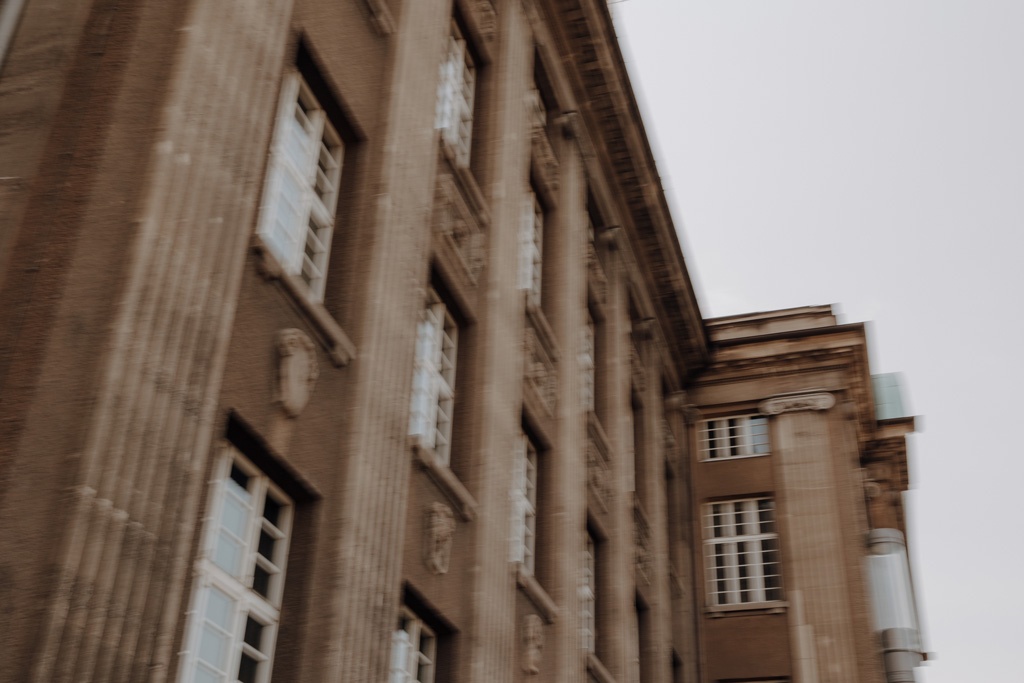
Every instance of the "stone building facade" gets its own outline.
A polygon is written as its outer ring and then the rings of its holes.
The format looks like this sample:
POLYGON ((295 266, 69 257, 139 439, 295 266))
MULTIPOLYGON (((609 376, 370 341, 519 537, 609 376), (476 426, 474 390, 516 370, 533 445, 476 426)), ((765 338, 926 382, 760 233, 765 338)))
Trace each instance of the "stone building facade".
POLYGON ((862 326, 836 325, 830 311, 818 307, 705 322, 701 316, 605 4, 598 0, 88 0, 8 0, 0 9, 0 524, 0 599, 9 624, 1 636, 1 681, 672 681, 881 681, 922 649, 905 619, 890 628, 870 605, 874 575, 868 555, 896 556, 902 540, 908 418, 877 420, 862 326))

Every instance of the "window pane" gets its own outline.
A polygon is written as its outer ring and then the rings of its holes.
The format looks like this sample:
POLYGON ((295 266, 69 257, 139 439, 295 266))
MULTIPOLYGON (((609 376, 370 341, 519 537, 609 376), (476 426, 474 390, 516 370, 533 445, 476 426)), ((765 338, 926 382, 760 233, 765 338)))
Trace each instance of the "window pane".
MULTIPOLYGON (((221 517, 221 524, 223 528, 240 538, 245 536, 249 511, 246 504, 248 500, 241 500, 230 494, 225 497, 221 517)), ((241 491, 247 498, 249 494, 247 492, 241 491)))
POLYGON ((241 561, 243 554, 243 548, 241 542, 233 538, 222 532, 218 538, 214 553, 213 561, 226 572, 236 577, 240 576, 241 572, 241 561))
POLYGON ((241 683, 256 683, 259 663, 246 653, 242 653, 239 668, 238 676, 237 680, 241 683))
POLYGON ((243 490, 247 490, 248 488, 250 477, 241 470, 238 465, 233 463, 230 472, 230 479, 236 483, 243 490))
POLYGON ((253 582, 253 590, 264 597, 268 597, 269 593, 270 574, 264 568, 257 564, 254 569, 253 582))
POLYGON ((260 555, 272 561, 274 548, 276 541, 266 530, 261 530, 258 547, 258 551, 260 555))
POLYGON ((205 613, 206 620, 219 627, 224 630, 229 630, 231 626, 231 620, 234 609, 234 603, 229 597, 219 590, 215 588, 209 588, 207 594, 207 601, 205 613))
POLYGON ((203 628, 200 638, 199 653, 199 658, 219 670, 225 669, 227 665, 227 658, 230 642, 230 638, 225 634, 221 633, 208 625, 203 628))
POLYGON ((275 526, 280 527, 279 520, 282 505, 269 494, 266 495, 263 512, 263 517, 269 522, 275 526))
POLYGON ((259 651, 262 650, 261 642, 264 625, 250 617, 247 617, 244 638, 244 642, 259 651))

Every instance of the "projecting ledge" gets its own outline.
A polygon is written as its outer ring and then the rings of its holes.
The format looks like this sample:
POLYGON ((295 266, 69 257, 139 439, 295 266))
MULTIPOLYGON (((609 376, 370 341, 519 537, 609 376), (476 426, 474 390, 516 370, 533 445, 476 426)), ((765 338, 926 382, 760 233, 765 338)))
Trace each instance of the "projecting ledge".
POLYGON ((552 624, 556 620, 559 611, 556 604, 539 583, 532 573, 524 570, 523 566, 520 562, 516 567, 516 579, 517 585, 526 595, 533 604, 544 621, 548 624, 552 624))
POLYGON ((356 357, 356 348, 337 322, 320 302, 312 300, 305 284, 298 276, 286 272, 281 264, 261 237, 254 235, 251 241, 251 247, 257 259, 257 270, 264 279, 278 281, 288 298, 313 329, 315 336, 326 350, 333 364, 337 367, 345 366, 356 357))
POLYGON ((415 461, 420 468, 425 471, 435 484, 450 501, 462 519, 467 522, 475 519, 478 505, 473 497, 450 468, 443 464, 439 463, 433 449, 423 447, 416 442, 411 445, 415 461))

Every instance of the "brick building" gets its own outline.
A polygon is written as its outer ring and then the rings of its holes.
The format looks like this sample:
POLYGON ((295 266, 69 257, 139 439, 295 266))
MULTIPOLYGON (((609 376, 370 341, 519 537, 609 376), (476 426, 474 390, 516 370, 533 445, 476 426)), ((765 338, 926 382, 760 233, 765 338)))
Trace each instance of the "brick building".
POLYGON ((827 306, 703 321, 604 2, 596 0, 89 0, 9 0, 0 7, 0 570, 5 615, 1 681, 659 681, 905 681, 921 651, 904 547, 900 493, 907 485, 905 434, 914 424, 872 387, 862 325, 838 325, 827 306))

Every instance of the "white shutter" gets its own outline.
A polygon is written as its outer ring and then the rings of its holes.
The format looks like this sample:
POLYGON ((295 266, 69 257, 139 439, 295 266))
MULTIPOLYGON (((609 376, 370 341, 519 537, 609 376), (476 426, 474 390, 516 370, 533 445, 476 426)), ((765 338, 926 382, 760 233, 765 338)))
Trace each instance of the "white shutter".
POLYGON ((410 414, 410 435, 418 436, 423 447, 433 448, 439 383, 437 364, 437 356, 439 352, 438 326, 444 323, 438 320, 428 305, 418 326, 415 352, 414 373, 410 414))
POLYGON ((409 673, 410 644, 408 632, 402 630, 393 631, 390 664, 389 683, 406 683, 411 680, 409 673))
POLYGON ((467 62, 465 53, 465 43, 460 41, 461 49, 456 71, 457 77, 457 101, 454 125, 457 135, 457 152, 456 157, 458 165, 463 167, 468 166, 472 133, 473 107, 475 87, 475 73, 467 62))
POLYGON ((579 364, 581 369, 582 379, 581 398, 583 411, 591 412, 595 410, 595 386, 596 382, 595 363, 595 331, 592 319, 588 311, 585 324, 582 333, 581 351, 579 357, 579 364))
POLYGON ((532 193, 528 193, 523 202, 521 209, 519 239, 519 251, 518 288, 522 290, 531 290, 533 285, 533 256, 535 241, 534 209, 533 205, 534 201, 532 193))
POLYGON ((516 437, 513 455, 513 463, 512 480, 510 490, 510 562, 523 562, 525 558, 526 512, 528 502, 526 498, 526 436, 521 434, 516 437))
POLYGON ((435 129, 442 129, 445 140, 449 139, 455 108, 455 72, 457 52, 457 46, 455 37, 449 37, 448 49, 440 65, 435 123, 435 129))

